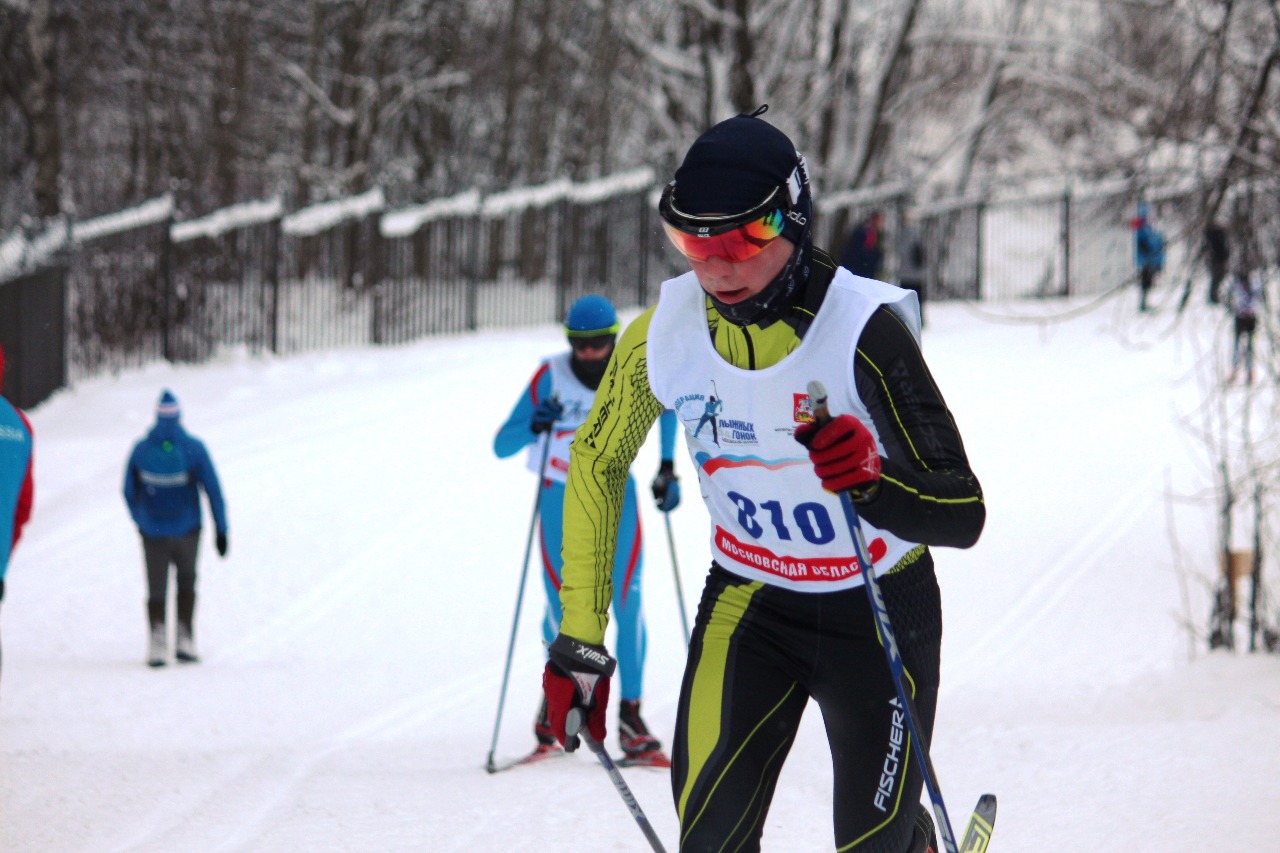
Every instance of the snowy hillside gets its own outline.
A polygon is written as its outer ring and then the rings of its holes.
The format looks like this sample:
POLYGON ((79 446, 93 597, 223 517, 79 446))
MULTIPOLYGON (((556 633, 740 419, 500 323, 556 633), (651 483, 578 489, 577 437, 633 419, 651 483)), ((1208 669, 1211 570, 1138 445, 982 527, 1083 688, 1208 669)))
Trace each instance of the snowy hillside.
MULTIPOLYGON (((490 777, 485 770, 535 489, 520 461, 494 459, 489 442, 540 357, 564 346, 555 327, 474 334, 391 349, 343 351, 276 360, 229 353, 207 366, 155 366, 63 392, 31 413, 37 433, 37 508, 10 569, 3 610, 4 670, 0 690, 0 848, 8 853, 264 853, 278 851, 642 851, 650 849, 607 778, 588 754, 490 777), (166 385, 181 397, 187 427, 207 442, 220 472, 231 518, 230 555, 219 561, 205 529, 197 626, 201 665, 147 669, 140 545, 119 494, 125 457, 166 385)), ((989 525, 975 549, 935 552, 944 600, 943 682, 933 756, 953 820, 962 823, 979 794, 994 790, 1001 800, 992 853, 1193 853, 1280 850, 1280 657, 1206 652, 1188 637, 1185 620, 1204 626, 1214 527, 1210 505, 1165 499, 1206 489, 1200 449, 1177 419, 1197 406, 1196 359, 1220 338, 1221 315, 1196 306, 1178 327, 1169 312, 1138 318, 1133 293, 1095 304, 930 305, 924 346, 988 495, 989 525), (1063 322, 1028 323, 1026 315, 1067 315, 1063 322)), ((830 764, 818 716, 812 712, 786 765, 764 836, 766 851, 830 851, 830 764)), ((684 648, 664 527, 646 495, 646 601, 651 639, 645 706, 650 725, 669 743, 684 648)), ((528 748, 539 691, 541 588, 530 572, 498 753, 512 756, 528 748)), ((691 487, 672 520, 690 613, 708 563, 705 512, 691 487)), ((678 835, 666 772, 636 768, 623 772, 669 851, 678 835)), ((656 438, 636 463, 643 484, 656 470, 656 438)), ((690 484, 692 468, 682 454, 676 469, 690 484)))

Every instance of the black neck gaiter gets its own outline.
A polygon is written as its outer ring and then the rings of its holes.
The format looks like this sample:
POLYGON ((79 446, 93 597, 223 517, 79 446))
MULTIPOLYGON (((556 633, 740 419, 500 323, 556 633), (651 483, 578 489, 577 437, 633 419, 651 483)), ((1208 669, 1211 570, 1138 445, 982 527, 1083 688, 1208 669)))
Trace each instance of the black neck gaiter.
POLYGON ((570 365, 575 377, 591 390, 597 390, 608 365, 609 357, 593 361, 585 361, 578 359, 576 355, 571 356, 570 365))

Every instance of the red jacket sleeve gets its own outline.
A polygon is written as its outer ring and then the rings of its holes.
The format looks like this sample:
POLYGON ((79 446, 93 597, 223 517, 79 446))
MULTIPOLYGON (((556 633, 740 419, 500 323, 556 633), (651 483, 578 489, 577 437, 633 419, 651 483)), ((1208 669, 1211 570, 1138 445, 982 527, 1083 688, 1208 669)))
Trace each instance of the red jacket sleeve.
POLYGON ((17 504, 14 522, 12 545, 16 546, 24 526, 30 517, 34 499, 34 482, 33 478, 34 456, 34 430, 25 415, 19 409, 18 413, 33 438, 33 450, 28 463, 17 504))

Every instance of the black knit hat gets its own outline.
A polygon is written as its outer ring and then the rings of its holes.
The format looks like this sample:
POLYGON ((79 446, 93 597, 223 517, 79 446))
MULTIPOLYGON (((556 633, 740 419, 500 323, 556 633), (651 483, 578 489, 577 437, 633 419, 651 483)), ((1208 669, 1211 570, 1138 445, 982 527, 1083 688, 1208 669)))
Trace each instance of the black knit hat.
POLYGON ((751 114, 743 114, 720 122, 695 140, 674 176, 674 202, 681 211, 694 215, 740 213, 759 205, 779 186, 788 186, 787 198, 795 215, 788 216, 783 235, 799 245, 812 217, 811 193, 804 160, 785 133, 759 117, 767 108, 767 104, 751 114))

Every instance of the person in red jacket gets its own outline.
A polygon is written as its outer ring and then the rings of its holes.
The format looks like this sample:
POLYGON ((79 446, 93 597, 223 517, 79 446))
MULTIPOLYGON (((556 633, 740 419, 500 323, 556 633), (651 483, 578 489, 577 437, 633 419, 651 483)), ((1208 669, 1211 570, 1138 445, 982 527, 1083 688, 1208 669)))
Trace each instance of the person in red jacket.
MULTIPOLYGON (((4 580, 12 553, 30 516, 34 498, 33 463, 33 430, 25 415, 7 400, 0 396, 0 601, 4 600, 4 580)), ((3 390, 4 354, 0 347, 0 390, 3 390)))

